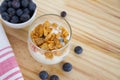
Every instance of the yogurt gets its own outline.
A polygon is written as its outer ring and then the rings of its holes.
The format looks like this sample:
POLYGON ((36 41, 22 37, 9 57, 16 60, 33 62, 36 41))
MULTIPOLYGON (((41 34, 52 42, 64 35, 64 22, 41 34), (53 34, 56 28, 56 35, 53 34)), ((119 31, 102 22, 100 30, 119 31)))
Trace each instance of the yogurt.
MULTIPOLYGON (((65 56, 67 56, 69 52, 69 48, 71 46, 68 46, 68 48, 64 51, 63 55, 59 56, 54 56, 53 59, 47 59, 44 54, 40 53, 39 50, 36 50, 36 52, 30 48, 32 48, 33 47, 29 46, 29 50, 33 58, 39 62, 45 64, 56 64, 62 61, 63 59, 64 61, 65 56)), ((29 42, 29 44, 30 44, 30 43, 29 42)))
MULTIPOLYGON (((47 50, 45 50, 36 45, 31 39, 30 37, 28 40, 28 48, 30 52, 30 53, 34 59, 41 63, 46 64, 56 64, 62 61, 67 54, 68 56, 70 45, 69 47, 69 43, 65 43, 64 38, 62 37, 57 38, 59 39, 61 44, 62 44, 62 47, 60 49, 56 49, 51 51, 47 50), (52 54, 46 54, 50 57, 52 58, 47 58, 45 54, 48 53, 50 53, 49 52, 54 54, 52 54), (58 53, 56 56, 55 52, 56 54, 58 52, 62 54, 58 55, 58 53)), ((59 26, 55 28, 52 28, 52 30, 50 34, 55 34, 62 33, 62 30, 60 30, 60 26, 59 26)), ((70 33, 66 38, 66 40, 68 40, 69 42, 70 37, 70 33)))

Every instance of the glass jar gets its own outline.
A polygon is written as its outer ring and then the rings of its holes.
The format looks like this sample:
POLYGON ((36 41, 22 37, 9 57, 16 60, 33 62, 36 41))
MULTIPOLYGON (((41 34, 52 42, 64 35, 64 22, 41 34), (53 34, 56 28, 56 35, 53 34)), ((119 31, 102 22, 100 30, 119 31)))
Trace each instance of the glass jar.
POLYGON ((62 18, 61 16, 54 14, 46 14, 41 16, 37 18, 36 18, 32 24, 29 29, 28 40, 28 46, 30 53, 34 59, 41 63, 46 64, 56 64, 62 61, 65 57, 66 56, 67 56, 70 50, 70 42, 72 34, 71 26, 70 25, 65 18, 62 18), (35 30, 35 26, 36 27, 40 24, 44 23, 47 19, 48 21, 57 23, 57 24, 62 26, 67 30, 69 34, 69 38, 67 44, 65 44, 62 48, 53 50, 52 51, 48 50, 46 50, 42 49, 37 46, 36 45, 32 40, 31 37, 31 30, 32 32, 34 28, 35 30), (46 57, 47 56, 51 57, 51 59, 46 57))

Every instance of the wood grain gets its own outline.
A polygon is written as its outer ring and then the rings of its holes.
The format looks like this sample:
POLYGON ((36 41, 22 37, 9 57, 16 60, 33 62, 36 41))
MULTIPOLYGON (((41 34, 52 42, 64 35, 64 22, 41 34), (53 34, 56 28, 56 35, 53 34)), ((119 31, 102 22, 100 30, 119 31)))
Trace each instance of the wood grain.
POLYGON ((61 80, 120 80, 120 0, 36 0, 37 4, 37 9, 38 9, 36 17, 37 17, 43 14, 47 14, 51 13, 60 14, 61 11, 65 10, 68 14, 66 18, 69 22, 71 25, 73 32, 72 41, 75 44, 71 43, 71 51, 67 58, 62 62, 59 64, 50 66, 41 64, 37 62, 33 59, 29 53, 27 46, 27 39, 28 31, 29 27, 22 29, 17 30, 9 28, 4 25, 8 38, 13 48, 19 65, 22 71, 25 80, 40 80, 38 76, 38 73, 42 70, 46 70, 48 71, 50 75, 55 74, 59 75, 60 79, 61 80), (72 63, 73 67, 72 71, 68 73, 66 73, 61 69, 62 65, 64 62, 68 62, 72 63), (76 55, 73 51, 73 50, 76 45, 78 45, 82 46, 84 50, 82 55, 76 55))

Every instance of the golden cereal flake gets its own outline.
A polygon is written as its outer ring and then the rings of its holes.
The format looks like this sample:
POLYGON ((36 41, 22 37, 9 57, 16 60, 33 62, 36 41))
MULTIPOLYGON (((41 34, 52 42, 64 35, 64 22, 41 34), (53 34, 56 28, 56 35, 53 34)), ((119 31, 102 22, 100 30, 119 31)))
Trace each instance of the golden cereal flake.
POLYGON ((57 23, 53 23, 52 26, 53 28, 57 28, 58 24, 57 26, 57 23))
POLYGON ((40 45, 44 42, 44 39, 42 38, 35 38, 34 40, 35 44, 39 46, 40 45))
POLYGON ((39 37, 36 37, 38 36, 33 35, 31 36, 32 40, 33 40, 39 37))
POLYGON ((49 50, 54 50, 55 48, 55 44, 54 43, 50 43, 49 45, 48 43, 49 50))
POLYGON ((40 24, 36 27, 35 27, 34 31, 35 29, 35 33, 39 33, 39 32, 40 27, 38 26, 42 24, 40 24))
POLYGON ((47 30, 49 35, 52 31, 52 28, 48 28, 47 30))
POLYGON ((58 28, 61 30, 62 30, 62 37, 65 38, 69 35, 68 31, 63 27, 58 28))
POLYGON ((37 33, 33 31, 31 33, 31 37, 34 36, 39 37, 39 33, 37 33))
POLYGON ((67 44, 69 40, 65 38, 64 39, 65 44, 67 44))
POLYGON ((56 34, 52 33, 54 34, 51 34, 51 36, 50 40, 54 40, 56 38, 56 34))
POLYGON ((59 39, 55 39, 54 42, 55 40, 55 44, 58 49, 62 47, 62 45, 59 39))
POLYGON ((50 37, 51 39, 52 34, 48 34, 45 39, 45 41, 49 41, 50 37))
POLYGON ((52 52, 46 52, 45 55, 47 59, 53 59, 54 56, 52 52))
POLYGON ((66 38, 69 34, 67 31, 64 31, 62 35, 62 37, 66 38))
POLYGON ((56 34, 56 38, 59 39, 61 35, 60 31, 59 33, 56 34))
POLYGON ((58 49, 63 47, 63 45, 61 43, 57 45, 57 47, 58 49))
POLYGON ((44 26, 44 36, 47 36, 48 34, 47 28, 49 28, 44 26))
POLYGON ((53 45, 54 43, 54 41, 47 41, 48 44, 52 43, 53 45))
POLYGON ((57 56, 61 56, 62 54, 62 52, 57 52, 59 51, 53 53, 55 54, 53 55, 57 56))
POLYGON ((54 40, 56 45, 60 44, 60 40, 55 38, 54 40))
POLYGON ((45 21, 43 25, 45 27, 50 27, 51 25, 52 24, 48 21, 45 21))
POLYGON ((48 44, 49 50, 51 50, 55 49, 55 42, 53 41, 49 41, 47 42, 48 44))
POLYGON ((59 27, 60 30, 65 31, 65 28, 63 27, 59 27))
POLYGON ((37 37, 34 32, 33 30, 30 34, 31 38, 33 39, 37 38, 37 37))
POLYGON ((45 50, 49 50, 48 44, 46 43, 44 43, 39 47, 45 50))
POLYGON ((40 24, 39 27, 39 37, 42 37, 44 33, 44 29, 42 24, 40 24))

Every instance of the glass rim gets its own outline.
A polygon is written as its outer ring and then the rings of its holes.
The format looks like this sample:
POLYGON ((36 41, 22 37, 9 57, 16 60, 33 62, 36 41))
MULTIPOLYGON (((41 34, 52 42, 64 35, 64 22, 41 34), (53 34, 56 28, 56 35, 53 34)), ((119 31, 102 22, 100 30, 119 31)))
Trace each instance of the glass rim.
POLYGON ((63 18, 60 16, 56 14, 45 14, 38 17, 32 23, 29 29, 29 32, 28 32, 28 40, 30 40, 31 42, 38 50, 46 51, 46 52, 54 52, 54 51, 60 51, 60 50, 63 50, 69 44, 72 36, 72 29, 71 29, 71 26, 69 23, 65 18, 63 18), (32 25, 34 25, 34 22, 38 19, 45 16, 55 16, 58 17, 62 19, 67 23, 68 26, 69 26, 69 30, 70 30, 70 37, 67 44, 61 48, 63 48, 55 49, 55 50, 46 50, 38 47, 34 42, 32 41, 31 36, 30 37, 31 29, 32 29, 32 25), (30 39, 29 39, 30 38, 30 39))

